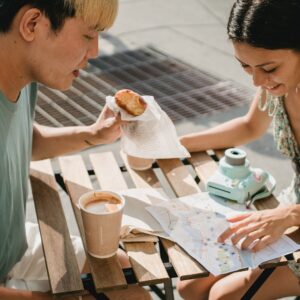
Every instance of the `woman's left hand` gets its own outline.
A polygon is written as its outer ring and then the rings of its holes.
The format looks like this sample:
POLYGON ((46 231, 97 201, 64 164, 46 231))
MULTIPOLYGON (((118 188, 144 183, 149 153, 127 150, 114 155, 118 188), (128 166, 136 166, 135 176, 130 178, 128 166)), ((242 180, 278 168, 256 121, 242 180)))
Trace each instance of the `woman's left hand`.
POLYGON ((251 251, 255 252, 274 242, 280 238, 288 228, 293 226, 291 210, 290 206, 285 207, 279 207, 275 209, 271 209, 242 214, 226 219, 232 225, 219 236, 218 241, 222 243, 228 238, 231 237, 232 242, 234 245, 238 243, 243 239, 241 243, 241 249, 251 249, 251 251))

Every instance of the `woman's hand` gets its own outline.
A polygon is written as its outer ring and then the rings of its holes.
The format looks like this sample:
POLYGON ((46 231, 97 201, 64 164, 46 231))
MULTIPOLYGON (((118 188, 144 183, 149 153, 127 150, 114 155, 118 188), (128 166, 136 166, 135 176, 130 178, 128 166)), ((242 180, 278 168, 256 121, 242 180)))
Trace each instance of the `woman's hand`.
POLYGON ((275 209, 264 210, 243 214, 228 218, 227 221, 232 225, 219 236, 218 241, 222 243, 228 238, 231 237, 232 243, 235 245, 241 241, 241 249, 251 249, 251 251, 255 252, 276 241, 283 235, 286 229, 293 226, 293 214, 291 213, 292 206, 286 207, 279 207, 275 209))
POLYGON ((92 145, 105 144, 113 143, 115 141, 121 136, 121 125, 127 123, 121 120, 119 115, 115 115, 115 113, 109 109, 107 105, 105 105, 98 119, 94 124, 89 127, 92 133, 92 137, 88 139, 88 143, 92 145))

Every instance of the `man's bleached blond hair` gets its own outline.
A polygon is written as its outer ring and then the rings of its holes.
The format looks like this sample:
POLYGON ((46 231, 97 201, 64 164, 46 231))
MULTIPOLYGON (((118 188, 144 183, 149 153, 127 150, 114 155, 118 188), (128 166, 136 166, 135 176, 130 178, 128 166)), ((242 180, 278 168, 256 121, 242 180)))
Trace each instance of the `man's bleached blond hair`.
POLYGON ((118 10, 118 0, 64 0, 66 5, 74 8, 75 12, 75 16, 83 19, 83 21, 91 27, 97 30, 102 31, 112 26, 116 18, 118 10))
POLYGON ((8 32, 11 28, 15 17, 20 9, 26 5, 40 10, 49 18, 51 25, 52 31, 59 31, 63 26, 66 19, 76 17, 82 18, 87 25, 101 31, 111 27, 115 20, 118 9, 118 0, 21 0, 0 0, 0 33, 8 32))

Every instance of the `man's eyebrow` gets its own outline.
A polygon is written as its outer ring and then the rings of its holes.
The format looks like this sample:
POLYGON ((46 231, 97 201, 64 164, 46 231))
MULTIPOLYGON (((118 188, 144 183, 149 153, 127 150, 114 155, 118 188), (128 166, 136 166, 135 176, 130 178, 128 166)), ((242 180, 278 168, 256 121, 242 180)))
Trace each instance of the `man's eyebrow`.
MULTIPOLYGON (((254 66, 257 67, 261 67, 271 64, 275 63, 275 61, 272 61, 268 62, 254 66)), ((243 65, 247 65, 247 64, 243 62, 239 59, 236 57, 235 58, 243 65)))
POLYGON ((89 30, 94 31, 96 31, 101 32, 105 30, 106 29, 99 26, 95 25, 97 26, 91 26, 90 25, 89 30))

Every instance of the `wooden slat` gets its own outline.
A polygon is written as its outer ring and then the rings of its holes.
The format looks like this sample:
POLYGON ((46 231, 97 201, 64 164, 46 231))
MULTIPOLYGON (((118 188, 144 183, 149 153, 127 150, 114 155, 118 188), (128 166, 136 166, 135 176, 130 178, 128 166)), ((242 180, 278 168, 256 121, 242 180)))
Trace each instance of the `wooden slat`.
POLYGON ((163 264, 161 260, 160 256, 152 242, 144 242, 142 243, 125 243, 124 246, 128 255, 135 274, 137 278, 140 285, 147 285, 160 283, 168 281, 169 277, 163 264), (141 244, 143 244, 141 249, 141 244))
MULTIPOLYGON (((297 263, 300 263, 300 251, 299 250, 293 253, 294 259, 297 263)), ((300 236, 300 233, 299 234, 300 236)))
POLYGON ((102 189, 120 190, 127 189, 127 184, 124 178, 115 158, 112 152, 106 152, 104 153, 96 153, 90 154, 90 159, 97 178, 100 184, 102 189))
POLYGON ((270 209, 275 208, 280 204, 274 195, 271 195, 265 198, 261 199, 260 199, 254 202, 254 205, 257 210, 270 209))
POLYGON ((219 160, 226 154, 224 153, 226 149, 219 149, 217 150, 213 150, 215 154, 219 160))
POLYGON ((218 164, 214 161, 212 159, 206 152, 201 152, 197 153, 193 153, 191 154, 191 158, 189 158, 189 160, 191 164, 195 169, 195 170, 201 181, 202 182, 206 185, 207 182, 210 176, 217 170, 218 166, 218 164))
POLYGON ((203 267, 195 260, 188 255, 182 248, 170 241, 165 239, 160 239, 163 245, 167 252, 171 262, 177 274, 179 279, 182 280, 191 279, 199 277, 205 277, 209 275, 209 272, 203 267))
POLYGON ((30 175, 33 197, 43 244, 45 259, 51 288, 53 295, 60 295, 74 293, 81 294, 85 291, 80 277, 80 273, 64 214, 51 164, 49 160, 45 160, 31 163, 30 175))
POLYGON ((129 165, 128 164, 127 157, 121 150, 120 154, 123 160, 128 172, 130 175, 136 187, 143 188, 160 188, 162 187, 156 175, 152 169, 150 169, 143 171, 138 171, 131 169, 129 165))
MULTIPOLYGON (((288 228, 286 232, 284 233, 286 234, 297 243, 300 244, 300 228, 295 226, 294 227, 288 228)), ((299 263, 300 261, 300 252, 299 250, 293 253, 294 259, 295 261, 299 263)))
MULTIPOLYGON (((165 175, 177 196, 181 197, 200 192, 200 189, 186 168, 179 159, 170 159, 166 160, 158 160, 158 164, 165 175)), ((172 263, 178 275, 182 279, 184 279, 200 277, 204 277, 209 275, 208 271, 192 258, 179 246, 166 240, 165 239, 162 243, 167 252, 172 263)))
POLYGON ((166 177, 171 186, 175 193, 179 197, 194 194, 200 192, 200 188, 199 187, 187 169, 179 159, 166 159, 162 160, 158 160, 157 162, 160 168, 166 177))
MULTIPOLYGON (((75 156, 61 157, 59 160, 63 176, 69 195, 71 199, 72 205, 81 235, 83 238, 83 243, 86 250, 86 245, 84 235, 84 231, 80 211, 77 205, 79 197, 84 193, 92 189, 92 185, 90 180, 82 158, 81 156, 77 155, 75 156)), ((87 252, 87 259, 94 281, 96 289, 98 292, 111 289, 124 288, 127 286, 126 280, 116 255, 108 259, 100 259, 92 257, 87 252)))
POLYGON ((287 261, 285 257, 281 257, 281 258, 274 259, 272 260, 266 261, 259 265, 259 268, 264 269, 275 267, 277 267, 287 265, 287 261))
MULTIPOLYGON (((169 259, 173 266, 179 276, 183 278, 193 278, 200 277, 204 276, 203 267, 199 264, 194 262, 194 260, 184 251, 176 244, 172 242, 164 242, 163 245, 169 257, 169 259), (184 264, 181 262, 187 262, 184 264), (187 267, 191 265, 191 268, 187 267)), ((122 152, 121 155, 125 164, 125 165, 135 184, 137 188, 149 187, 156 188, 161 186, 157 177, 153 170, 140 171, 136 171, 132 170, 128 164, 126 157, 122 152)))
MULTIPOLYGON (((124 246, 127 251, 132 267, 138 281, 140 285, 153 284, 165 281, 169 278, 159 255, 156 250, 154 243, 147 242, 141 242, 137 243, 124 243, 124 246)), ((113 190, 111 191, 127 188, 127 185, 119 168, 117 162, 113 156, 113 154, 109 152, 110 153, 99 153, 91 155, 91 161, 100 185, 103 189, 113 190), (108 181, 105 177, 105 174, 109 173, 113 176, 108 181), (105 159, 106 160, 104 164, 100 162, 105 159), (113 169, 115 173, 112 173, 113 169)))

